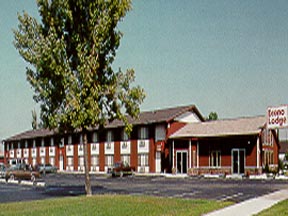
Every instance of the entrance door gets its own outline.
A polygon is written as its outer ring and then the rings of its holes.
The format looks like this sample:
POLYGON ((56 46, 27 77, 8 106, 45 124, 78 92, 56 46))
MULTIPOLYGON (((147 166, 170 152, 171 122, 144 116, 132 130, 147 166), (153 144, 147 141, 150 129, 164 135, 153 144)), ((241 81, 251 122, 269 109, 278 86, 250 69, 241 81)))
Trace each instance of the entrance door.
POLYGON ((244 174, 245 170, 245 149, 233 149, 232 152, 232 173, 235 174, 244 174))
POLYGON ((64 166, 63 155, 60 155, 59 158, 59 170, 62 171, 64 170, 64 166))
POLYGON ((176 151, 176 160, 177 164, 176 162, 177 173, 184 174, 182 173, 187 173, 187 155, 188 155, 187 151, 176 151))

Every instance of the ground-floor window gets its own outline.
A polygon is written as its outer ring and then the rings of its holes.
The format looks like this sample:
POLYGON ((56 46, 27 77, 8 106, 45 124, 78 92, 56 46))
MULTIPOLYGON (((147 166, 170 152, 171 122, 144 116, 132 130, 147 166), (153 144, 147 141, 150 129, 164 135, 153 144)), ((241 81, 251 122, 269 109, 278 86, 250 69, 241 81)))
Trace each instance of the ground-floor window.
POLYGON ((105 158, 105 166, 112 167, 114 164, 114 155, 106 155, 105 158))
POLYGON ((82 156, 78 157, 78 169, 79 171, 83 171, 84 169, 84 158, 85 157, 82 156))
POLYGON ((99 166, 99 156, 97 155, 93 155, 95 156, 91 156, 91 166, 99 166))
POLYGON ((74 164, 73 157, 69 157, 68 156, 67 161, 68 170, 73 170, 74 165, 73 162, 74 164))
POLYGON ((41 157, 41 163, 44 164, 45 164, 45 157, 41 157))
POLYGON ((148 161, 149 155, 147 154, 139 154, 138 157, 138 166, 142 167, 143 166, 149 166, 149 159, 148 161))
POLYGON ((210 167, 221 167, 221 151, 211 151, 210 154, 210 167))
POLYGON ((49 163, 53 166, 55 165, 55 157, 50 157, 49 159, 49 163))
POLYGON ((263 155, 263 159, 264 165, 270 165, 274 164, 274 155, 273 150, 264 150, 263 155))
POLYGON ((130 155, 129 154, 125 155, 127 154, 123 155, 125 154, 121 155, 121 161, 125 164, 131 165, 130 164, 130 155))

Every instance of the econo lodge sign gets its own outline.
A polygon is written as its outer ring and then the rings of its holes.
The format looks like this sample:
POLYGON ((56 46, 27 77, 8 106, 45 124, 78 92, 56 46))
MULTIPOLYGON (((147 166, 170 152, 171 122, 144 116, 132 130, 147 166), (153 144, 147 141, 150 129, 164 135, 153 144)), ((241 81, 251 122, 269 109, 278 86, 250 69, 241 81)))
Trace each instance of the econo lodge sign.
POLYGON ((274 107, 268 107, 267 112, 267 127, 272 129, 273 128, 279 128, 288 127, 288 105, 282 105, 284 106, 274 107))

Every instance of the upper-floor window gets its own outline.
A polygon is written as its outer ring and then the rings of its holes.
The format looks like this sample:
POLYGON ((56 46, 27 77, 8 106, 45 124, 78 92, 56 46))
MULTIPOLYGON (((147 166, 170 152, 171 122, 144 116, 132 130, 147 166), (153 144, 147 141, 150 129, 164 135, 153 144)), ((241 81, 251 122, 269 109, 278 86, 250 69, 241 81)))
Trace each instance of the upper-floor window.
POLYGON ((70 134, 68 137, 68 144, 71 145, 72 143, 72 136, 70 134))
POLYGON ((22 148, 21 147, 21 145, 19 141, 18 143, 18 149, 22 148))
POLYGON ((149 127, 140 127, 138 131, 138 138, 142 140, 147 139, 149 139, 148 128, 149 127))
POLYGON ((157 125, 155 128, 155 141, 161 141, 166 139, 166 128, 164 124, 160 124, 162 125, 157 125))
POLYGON ((42 138, 41 141, 41 147, 44 147, 45 143, 44 138, 42 138))
POLYGON ((129 139, 129 137, 124 128, 122 131, 122 141, 128 141, 129 139))
POLYGON ((98 133, 97 132, 93 132, 92 135, 92 142, 95 143, 99 142, 98 135, 98 133))
POLYGON ((25 148, 28 148, 28 141, 26 139, 25 144, 25 148))
POLYGON ((50 145, 53 146, 54 146, 54 138, 52 136, 50 140, 50 145))
POLYGON ((262 133, 262 139, 263 145, 273 146, 273 134, 271 130, 265 129, 264 129, 262 133))
POLYGON ((106 138, 106 142, 113 142, 114 138, 113 136, 113 132, 110 130, 111 131, 107 131, 106 138))

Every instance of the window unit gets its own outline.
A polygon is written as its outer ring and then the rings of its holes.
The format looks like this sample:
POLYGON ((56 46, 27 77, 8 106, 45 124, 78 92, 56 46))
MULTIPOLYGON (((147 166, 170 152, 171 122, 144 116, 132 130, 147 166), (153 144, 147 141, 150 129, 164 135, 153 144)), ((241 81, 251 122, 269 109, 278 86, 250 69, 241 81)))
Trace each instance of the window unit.
POLYGON ((93 132, 92 135, 92 142, 94 143, 98 143, 99 141, 98 133, 97 132, 93 132))
POLYGON ((138 154, 138 165, 139 167, 148 166, 149 164, 149 155, 147 154, 138 154))
POLYGON ((145 126, 141 127, 140 127, 138 131, 138 139, 143 140, 149 139, 148 128, 149 127, 143 127, 145 126))
POLYGON ((212 151, 210 152, 209 165, 211 167, 221 167, 221 151, 212 151))
POLYGON ((113 136, 113 132, 110 130, 111 131, 107 131, 106 138, 106 142, 109 143, 113 142, 114 138, 113 136))
POLYGON ((105 155, 105 166, 110 167, 112 167, 114 164, 114 155, 105 155))
POLYGON ((123 155, 125 154, 121 155, 121 161, 125 164, 131 165, 130 164, 130 155, 125 155, 127 154, 123 155))

